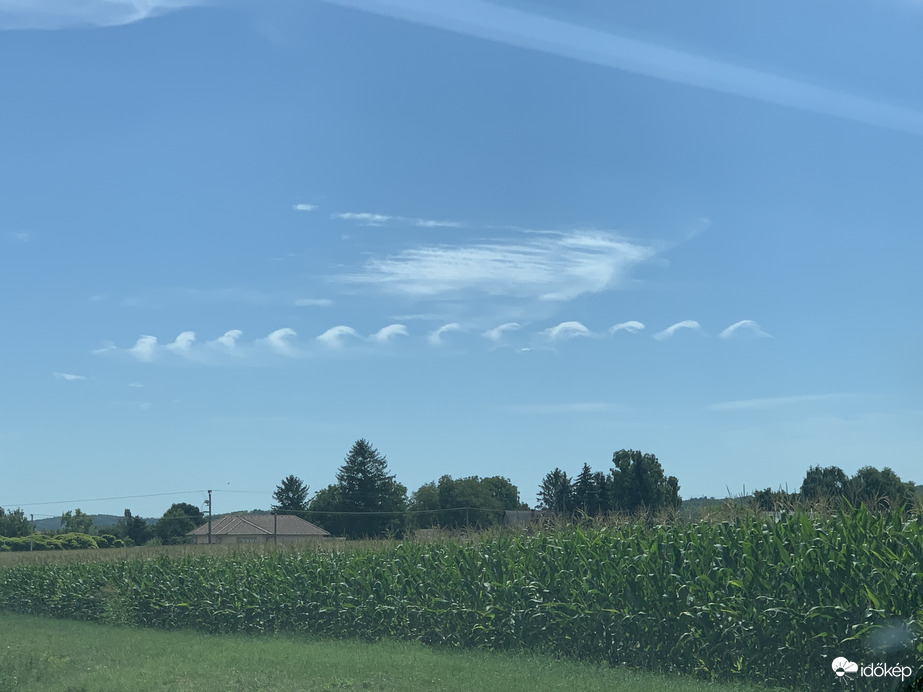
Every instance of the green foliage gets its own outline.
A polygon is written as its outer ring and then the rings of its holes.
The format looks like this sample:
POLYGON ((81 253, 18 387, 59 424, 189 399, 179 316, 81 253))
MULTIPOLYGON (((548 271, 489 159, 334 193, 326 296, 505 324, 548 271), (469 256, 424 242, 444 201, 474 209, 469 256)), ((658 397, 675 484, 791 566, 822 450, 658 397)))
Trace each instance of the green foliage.
POLYGON ((154 534, 164 544, 173 544, 187 542, 186 534, 193 529, 206 522, 200 508, 188 503, 173 503, 154 527, 154 534))
POLYGON ((546 474, 541 484, 538 496, 538 501, 541 508, 553 510, 561 514, 568 514, 575 509, 574 487, 567 473, 556 467, 552 472, 546 474))
POLYGON ((127 624, 218 632, 292 632, 331 637, 399 638, 457 647, 520 650, 716 679, 747 680, 799 689, 832 689, 830 662, 834 657, 894 664, 923 658, 923 590, 918 566, 923 563, 923 517, 908 520, 860 509, 846 515, 813 519, 801 512, 776 523, 742 512, 734 522, 656 525, 646 522, 541 532, 530 536, 501 533, 465 540, 397 544, 348 550, 188 553, 180 557, 17 566, 0 571, 0 609, 82 619, 117 619, 127 624))
POLYGON ((615 468, 611 471, 611 509, 630 513, 640 511, 658 512, 663 510, 678 509, 681 503, 678 480, 673 476, 665 477, 662 466, 654 454, 644 454, 640 451, 623 449, 614 453, 612 461, 615 468))
POLYGON ((807 472, 801 487, 801 497, 809 503, 840 504, 845 500, 853 505, 863 504, 874 511, 889 511, 901 509, 908 512, 912 508, 916 499, 915 486, 913 482, 903 482, 889 466, 879 470, 871 466, 862 467, 850 479, 843 470, 835 466, 826 467, 812 466, 807 472))
POLYGON ((63 533, 73 533, 90 534, 93 528, 93 517, 82 512, 80 507, 73 511, 68 511, 63 514, 61 518, 61 527, 63 533))
POLYGON ((124 539, 132 545, 144 545, 153 535, 153 530, 149 523, 141 517, 133 516, 130 510, 126 508, 123 516, 117 523, 114 529, 115 535, 119 538, 124 539))
POLYGON ((332 533, 352 538, 377 537, 387 534, 402 534, 404 527, 404 513, 407 507, 406 487, 395 481, 395 477, 387 472, 387 460, 367 441, 361 438, 353 446, 336 475, 337 484, 319 491, 310 504, 311 518, 324 528, 332 533))
POLYGON ((31 526, 25 514, 21 508, 14 510, 5 510, 0 506, 0 536, 7 537, 11 537, 28 536, 31 532, 31 526))
POLYGON ((446 474, 437 481, 425 484, 412 495, 409 509, 428 512, 414 515, 415 525, 420 528, 438 527, 450 529, 465 527, 486 528, 501 523, 506 510, 529 509, 519 499, 519 490, 506 478, 496 476, 481 479, 477 476, 455 479, 446 474))
POLYGON ((273 494, 277 504, 272 505, 271 510, 278 514, 301 514, 308 508, 307 498, 309 489, 297 476, 290 475, 284 478, 273 494))

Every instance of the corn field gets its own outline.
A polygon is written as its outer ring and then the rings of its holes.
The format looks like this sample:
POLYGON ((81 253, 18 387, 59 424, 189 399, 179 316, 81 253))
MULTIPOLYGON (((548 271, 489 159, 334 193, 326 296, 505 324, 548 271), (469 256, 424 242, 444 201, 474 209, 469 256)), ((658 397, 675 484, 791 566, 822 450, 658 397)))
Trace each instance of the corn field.
MULTIPOLYGON (((923 518, 884 517, 861 509, 844 516, 813 519, 801 513, 774 523, 752 514, 717 523, 558 528, 531 534, 485 534, 474 540, 441 540, 345 550, 192 553, 175 557, 11 566, 0 570, 0 608, 11 611, 164 628, 195 628, 212 632, 291 632, 330 637, 399 638, 446 646, 543 652, 547 654, 723 680, 739 679, 798 689, 840 689, 844 680, 833 674, 830 662, 841 655, 852 661, 912 665, 915 672, 923 660, 923 518)), ((885 681, 855 678, 847 689, 891 689, 885 681)))

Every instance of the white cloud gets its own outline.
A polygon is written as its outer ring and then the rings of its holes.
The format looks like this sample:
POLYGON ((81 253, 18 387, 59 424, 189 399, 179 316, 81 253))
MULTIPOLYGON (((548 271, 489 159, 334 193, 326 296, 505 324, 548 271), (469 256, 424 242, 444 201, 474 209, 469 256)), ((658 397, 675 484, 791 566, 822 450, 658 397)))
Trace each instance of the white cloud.
POLYGON ((710 405, 709 410, 721 411, 730 410, 764 409, 804 403, 841 399, 850 395, 840 393, 836 394, 806 395, 760 398, 722 402, 710 405))
POLYGON ((340 325, 329 329, 317 337, 317 340, 323 343, 330 348, 339 348, 341 345, 341 338, 345 336, 350 336, 360 338, 357 332, 353 328, 346 326, 340 325))
POLYGON ((439 245, 413 248, 388 257, 370 259, 360 272, 332 277, 336 281, 379 286, 393 292, 419 298, 432 297, 464 291, 477 291, 488 295, 533 298, 552 301, 566 301, 587 293, 595 293, 611 288, 626 276, 632 267, 654 256, 653 249, 605 232, 576 231, 565 233, 550 233, 519 241, 500 240, 464 246, 439 245))
POLYGON ((741 320, 724 329, 719 335, 720 338, 725 339, 731 337, 736 332, 741 329, 748 329, 753 332, 753 334, 759 337, 772 337, 768 333, 764 332, 760 327, 758 323, 752 320, 741 320))
POLYGON ((314 211, 319 207, 316 205, 306 204, 300 203, 302 204, 297 204, 293 205, 293 209, 297 211, 314 211))
POLYGON ((128 384, 128 387, 133 388, 143 388, 144 386, 143 384, 135 382, 133 382, 128 384))
POLYGON ((182 8, 208 4, 207 0, 0 0, 0 29, 54 29, 116 26, 135 22, 182 8))
POLYGON ((492 329, 483 332, 482 336, 483 336, 495 342, 499 341, 502 337, 504 332, 518 330, 522 326, 514 322, 509 322, 500 325, 492 329))
POLYGON ((92 353, 96 355, 100 355, 112 352, 118 350, 114 343, 106 341, 102 347, 97 349, 93 349, 92 353))
POLYGON ((333 300, 329 299, 303 298, 295 301, 295 306, 302 307, 309 307, 314 306, 323 307, 327 307, 333 304, 333 300))
POLYGON ((666 329, 656 334, 654 338, 661 341, 668 339, 673 336, 675 332, 681 329, 687 329, 700 330, 700 325, 697 321, 691 320, 685 320, 672 325, 666 329))
POLYGON ((442 342, 442 334, 453 331, 460 331, 462 328, 460 324, 454 322, 443 325, 429 334, 427 338, 429 342, 434 345, 440 345, 442 342))
POLYGON ((406 326, 401 324, 393 324, 383 328, 369 337, 379 343, 386 343, 395 336, 402 335, 406 336, 408 333, 406 326))
POLYGON ((667 81, 825 115, 923 135, 923 113, 836 90, 676 49, 642 39, 625 36, 481 0, 399 0, 325 0, 332 3, 440 29, 667 81))
POLYGON ((129 353, 142 362, 152 362, 156 356, 157 344, 157 337, 149 335, 144 335, 139 338, 134 346, 129 349, 129 353))
POLYGON ((354 221, 366 226, 383 226, 391 223, 411 225, 422 228, 460 228, 463 224, 455 221, 439 220, 381 214, 365 212, 344 212, 331 214, 332 219, 348 221, 354 221))
POLYGON ((14 239, 20 242, 25 243, 29 242, 31 239, 31 234, 28 232, 16 232, 11 235, 14 239))
POLYGON ((191 347, 195 340, 195 332, 191 331, 184 331, 176 337, 174 342, 165 346, 165 348, 180 355, 189 355, 191 347))
POLYGON ((576 321, 565 321, 553 327, 542 331, 541 334, 552 340, 556 340, 572 338, 580 336, 589 336, 592 332, 581 323, 576 321))
POLYGON ((360 213, 350 212, 344 213, 336 213, 331 215, 332 219, 352 221, 356 221, 364 225, 375 226, 380 226, 390 221, 395 217, 391 216, 364 212, 360 213))
POLYGON ((86 377, 82 375, 71 374, 65 373, 55 372, 54 375, 56 378, 65 380, 66 381, 82 381, 86 380, 86 377))
POLYGON ((274 351, 282 355, 291 356, 296 355, 296 351, 288 341, 288 338, 298 336, 294 329, 286 327, 274 331, 267 336, 265 340, 274 351))
POLYGON ((636 333, 645 329, 645 325, 638 321, 627 321, 612 326, 608 330, 610 334, 614 334, 620 331, 627 331, 630 333, 636 333))
POLYGON ((214 343, 219 344, 228 349, 232 350, 236 348, 236 344, 238 340, 242 335, 242 331, 237 329, 233 329, 226 332, 220 337, 214 340, 214 343))

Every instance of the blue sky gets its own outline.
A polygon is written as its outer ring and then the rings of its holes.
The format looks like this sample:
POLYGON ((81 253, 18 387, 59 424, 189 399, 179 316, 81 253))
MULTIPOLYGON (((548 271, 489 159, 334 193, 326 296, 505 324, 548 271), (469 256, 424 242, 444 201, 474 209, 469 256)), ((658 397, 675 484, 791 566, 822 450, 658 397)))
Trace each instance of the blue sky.
POLYGON ((290 473, 317 490, 329 484, 354 440, 369 438, 410 491, 442 475, 506 475, 532 505, 542 476, 555 467, 607 469, 615 449, 632 448, 656 454, 686 498, 778 486, 797 489, 809 465, 886 466, 919 483, 923 442, 923 330, 921 324, 923 85, 918 77, 923 8, 911 1, 712 3, 509 2, 394 0, 85 2, 0 0, 3 153, 0 157, 0 504, 44 516, 70 509, 158 516, 175 500, 202 504, 204 488, 216 489, 215 511, 269 507, 271 490, 290 473))

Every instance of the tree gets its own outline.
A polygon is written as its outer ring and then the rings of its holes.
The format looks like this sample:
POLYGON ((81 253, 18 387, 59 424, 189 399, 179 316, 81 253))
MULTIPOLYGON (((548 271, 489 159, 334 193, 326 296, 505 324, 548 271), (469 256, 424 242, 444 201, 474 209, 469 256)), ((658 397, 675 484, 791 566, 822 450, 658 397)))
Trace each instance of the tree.
POLYGON ((903 482, 895 472, 889 467, 879 470, 870 466, 866 466, 859 469, 853 477, 849 479, 847 493, 853 503, 857 505, 863 502, 869 509, 880 510, 897 510, 903 507, 908 508, 913 505, 915 497, 915 486, 913 482, 903 482))
POLYGON ((671 509, 678 509, 681 503, 678 480, 673 476, 665 476, 662 466, 654 454, 644 454, 640 451, 623 449, 614 453, 612 461, 615 468, 610 471, 612 494, 610 502, 614 501, 614 509, 630 513, 647 510, 654 512, 671 509))
POLYGON ((844 471, 836 466, 822 467, 815 465, 810 467, 801 486, 800 493, 803 499, 810 501, 827 501, 845 497, 849 484, 849 479, 844 471))
POLYGON ((93 516, 83 513, 81 509, 77 508, 74 512, 68 511, 63 514, 61 518, 61 526, 64 533, 76 533, 89 534, 93 527, 93 516))
POLYGON ((473 526, 484 528, 501 522, 506 510, 529 509, 519 499, 519 491, 508 479, 498 476, 483 478, 477 476, 455 479, 446 474, 437 481, 425 484, 412 495, 410 503, 411 510, 430 512, 414 516, 417 527, 439 526, 447 528, 459 528, 463 526, 473 526))
POLYGON ((203 514, 199 508, 188 503, 174 503, 164 514, 154 527, 154 533, 164 543, 180 543, 185 542, 187 532, 206 522, 203 514))
POLYGON ((120 537, 129 538, 134 545, 143 545, 152 537, 153 533, 150 525, 144 518, 137 516, 133 516, 130 510, 125 508, 123 518, 119 519, 115 528, 115 534, 120 537))
POLYGON ((7 537, 22 537, 30 535, 31 531, 31 526, 22 509, 10 510, 6 511, 0 506, 0 536, 7 537))
POLYGON ((572 482, 565 472, 558 468, 556 468, 545 476, 542 482, 538 496, 538 501, 542 508, 549 509, 562 514, 570 514, 574 508, 574 495, 572 482))
POLYGON ((584 463, 580 473, 574 481, 573 488, 574 502, 576 509, 588 515, 594 515, 598 513, 599 507, 599 494, 594 475, 589 465, 584 463))
POLYGON ((311 503, 311 510, 348 513, 338 517, 333 514, 323 525, 328 531, 335 532, 330 526, 337 526, 342 533, 352 538, 381 536, 387 533, 400 533, 404 525, 404 513, 407 507, 407 489, 395 480, 394 475, 388 473, 387 460, 366 439, 359 439, 352 447, 336 475, 337 484, 317 494, 322 496, 311 503))
POLYGON ((291 475, 285 477, 272 495, 278 504, 274 504, 271 508, 274 513, 281 514, 299 514, 306 510, 308 505, 307 499, 309 488, 297 476, 291 475))

